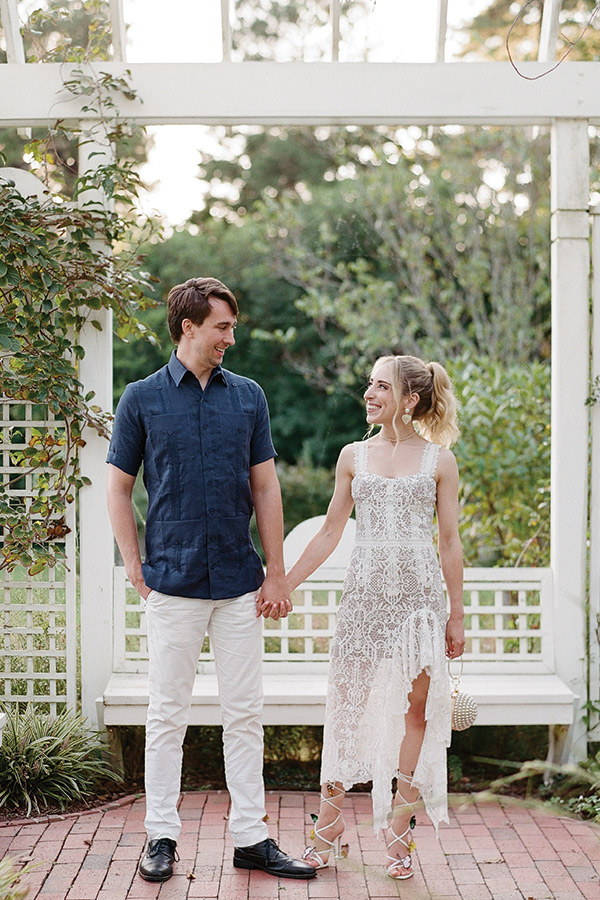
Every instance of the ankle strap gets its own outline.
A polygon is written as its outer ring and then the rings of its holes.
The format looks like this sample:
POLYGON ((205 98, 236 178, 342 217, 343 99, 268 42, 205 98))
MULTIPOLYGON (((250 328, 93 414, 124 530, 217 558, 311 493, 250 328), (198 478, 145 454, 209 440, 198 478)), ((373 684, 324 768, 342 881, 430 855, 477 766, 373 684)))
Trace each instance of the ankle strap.
POLYGON ((345 795, 345 791, 334 783, 330 782, 326 782, 325 789, 330 796, 325 796, 321 790, 320 799, 336 809, 339 809, 333 801, 345 795))

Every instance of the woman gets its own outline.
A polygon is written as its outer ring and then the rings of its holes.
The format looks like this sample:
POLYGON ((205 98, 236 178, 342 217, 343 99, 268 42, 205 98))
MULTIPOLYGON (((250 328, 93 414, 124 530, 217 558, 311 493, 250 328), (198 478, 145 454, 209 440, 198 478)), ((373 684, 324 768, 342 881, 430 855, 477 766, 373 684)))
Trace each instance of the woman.
POLYGON ((455 457, 447 447, 458 435, 455 400, 445 368, 410 356, 384 356, 375 363, 364 397, 371 438, 343 447, 337 463, 335 489, 324 524, 288 574, 288 586, 292 591, 332 554, 356 503, 357 535, 344 585, 331 655, 321 774, 321 804, 314 832, 314 846, 307 848, 303 857, 317 868, 326 867, 345 827, 341 812, 345 789, 372 779, 374 824, 376 832, 387 824, 392 777, 398 778, 387 836, 388 856, 387 873, 396 880, 412 877, 413 808, 420 795, 436 830, 440 821, 447 821, 446 752, 451 736, 451 700, 446 658, 460 657, 464 648, 462 585, 462 554, 458 529, 458 475, 455 457), (448 617, 432 535, 434 509, 437 513, 439 557, 451 605, 448 617))

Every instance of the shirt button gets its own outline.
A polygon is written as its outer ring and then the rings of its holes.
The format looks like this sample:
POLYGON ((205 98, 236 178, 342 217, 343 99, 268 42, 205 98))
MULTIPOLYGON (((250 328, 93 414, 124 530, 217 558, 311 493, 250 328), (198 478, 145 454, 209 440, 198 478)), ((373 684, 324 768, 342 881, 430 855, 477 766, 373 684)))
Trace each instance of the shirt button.
POLYGON ((242 433, 243 429, 241 428, 239 428, 237 429, 238 433, 242 433))
POLYGON ((167 434, 168 433, 170 435, 174 434, 173 433, 173 431, 172 430, 168 430, 167 434))
POLYGON ((215 513, 215 509, 213 508, 211 508, 207 511, 209 511, 209 514, 213 515, 215 513))
POLYGON ((202 426, 204 431, 205 430, 209 427, 207 426, 209 425, 205 424, 202 426))

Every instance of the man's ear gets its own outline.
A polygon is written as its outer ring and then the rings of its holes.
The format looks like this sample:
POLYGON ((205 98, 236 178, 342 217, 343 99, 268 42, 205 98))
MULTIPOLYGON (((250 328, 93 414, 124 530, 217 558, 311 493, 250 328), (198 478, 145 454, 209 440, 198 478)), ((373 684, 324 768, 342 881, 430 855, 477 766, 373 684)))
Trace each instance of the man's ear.
POLYGON ((185 337, 191 337, 193 333, 193 330, 195 326, 193 322, 188 318, 184 318, 181 323, 181 327, 182 333, 185 337))

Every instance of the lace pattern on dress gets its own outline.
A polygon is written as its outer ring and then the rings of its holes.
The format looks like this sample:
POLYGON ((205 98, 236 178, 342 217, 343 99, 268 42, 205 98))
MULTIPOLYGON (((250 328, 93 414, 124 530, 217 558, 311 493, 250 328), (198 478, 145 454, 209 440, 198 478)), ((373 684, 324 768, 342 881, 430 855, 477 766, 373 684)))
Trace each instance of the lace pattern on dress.
POLYGON ((447 818, 446 751, 450 743, 450 691, 445 652, 446 605, 442 587, 439 563, 431 535, 436 496, 435 473, 440 447, 426 443, 418 473, 392 478, 368 472, 368 443, 359 441, 355 445, 355 475, 352 485, 357 524, 356 540, 345 580, 334 639, 332 644, 321 775, 321 781, 340 781, 346 790, 355 784, 373 781, 373 812, 375 832, 385 826, 391 805, 391 781, 398 768, 398 753, 405 731, 404 717, 409 707, 408 696, 415 678, 424 670, 431 677, 426 706, 426 730, 412 785, 420 790, 427 813, 435 827, 447 818))

